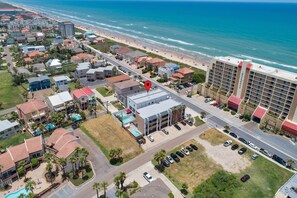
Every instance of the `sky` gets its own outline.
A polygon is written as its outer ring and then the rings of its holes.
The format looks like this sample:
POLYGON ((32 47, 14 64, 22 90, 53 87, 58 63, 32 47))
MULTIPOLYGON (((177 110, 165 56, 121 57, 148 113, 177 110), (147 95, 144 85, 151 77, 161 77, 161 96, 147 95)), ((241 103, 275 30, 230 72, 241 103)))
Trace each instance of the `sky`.
MULTIPOLYGON (((257 2, 269 2, 286 3, 297 3, 297 0, 112 0, 115 1, 181 1, 179 2, 185 1, 189 1, 206 2, 254 2, 252 3, 257 2)), ((96 1, 109 1, 107 0, 93 0, 96 1)), ((68 0, 71 1, 76 1, 74 0, 68 0)))

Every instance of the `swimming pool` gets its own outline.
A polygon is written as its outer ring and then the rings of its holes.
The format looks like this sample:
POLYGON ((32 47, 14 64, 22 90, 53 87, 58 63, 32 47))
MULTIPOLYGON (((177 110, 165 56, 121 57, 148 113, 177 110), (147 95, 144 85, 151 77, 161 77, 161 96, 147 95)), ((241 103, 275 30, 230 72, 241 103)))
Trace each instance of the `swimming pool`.
POLYGON ((138 137, 142 136, 142 133, 140 132, 135 128, 131 128, 129 131, 133 134, 133 136, 137 138, 138 137))
POLYGON ((134 119, 134 117, 132 116, 128 116, 130 117, 126 117, 122 118, 122 120, 123 124, 127 124, 132 122, 134 119))
POLYGON ((29 194, 30 192, 31 191, 27 191, 25 190, 27 189, 23 188, 19 190, 11 193, 5 196, 5 198, 17 198, 22 194, 26 195, 25 196, 29 194))
POLYGON ((81 116, 82 115, 76 114, 72 114, 71 117, 73 120, 78 121, 82 119, 81 116))
POLYGON ((55 128, 55 125, 51 123, 48 124, 44 127, 48 130, 51 130, 55 128))
POLYGON ((134 117, 132 114, 128 114, 122 110, 122 111, 116 114, 117 117, 121 120, 123 124, 127 124, 133 122, 135 118, 134 117))

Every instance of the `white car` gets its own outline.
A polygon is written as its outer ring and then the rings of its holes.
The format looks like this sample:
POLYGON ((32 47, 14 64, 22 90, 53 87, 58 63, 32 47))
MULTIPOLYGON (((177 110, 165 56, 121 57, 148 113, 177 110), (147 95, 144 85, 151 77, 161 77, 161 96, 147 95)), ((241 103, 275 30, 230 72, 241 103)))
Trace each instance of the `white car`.
POLYGON ((256 153, 252 155, 251 159, 255 160, 258 156, 256 153))
POLYGON ((232 144, 232 140, 227 140, 224 144, 225 147, 227 147, 232 144))
POLYGON ((154 142, 154 140, 153 136, 149 135, 146 137, 152 142, 154 142))
POLYGON ((174 163, 174 162, 173 158, 169 155, 165 158, 172 164, 174 163))
POLYGON ((235 117, 235 118, 239 118, 240 116, 240 114, 236 114, 235 117))
POLYGON ((252 143, 250 143, 249 146, 254 149, 257 150, 259 150, 259 147, 258 147, 252 143))
POLYGON ((189 155, 190 153, 188 150, 182 147, 181 150, 181 152, 185 154, 185 155, 189 155))
POLYGON ((146 172, 144 172, 143 175, 144 177, 149 183, 153 181, 153 179, 151 175, 146 172))

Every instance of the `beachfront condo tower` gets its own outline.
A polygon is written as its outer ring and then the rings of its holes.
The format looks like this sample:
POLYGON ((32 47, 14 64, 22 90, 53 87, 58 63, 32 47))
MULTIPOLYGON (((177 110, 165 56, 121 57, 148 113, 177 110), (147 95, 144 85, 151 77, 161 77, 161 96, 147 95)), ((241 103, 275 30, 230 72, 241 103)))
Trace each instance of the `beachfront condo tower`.
POLYGON ((58 23, 60 32, 61 32, 61 36, 64 37, 73 37, 75 32, 74 31, 74 25, 73 23, 68 21, 63 21, 65 22, 60 22, 58 23))

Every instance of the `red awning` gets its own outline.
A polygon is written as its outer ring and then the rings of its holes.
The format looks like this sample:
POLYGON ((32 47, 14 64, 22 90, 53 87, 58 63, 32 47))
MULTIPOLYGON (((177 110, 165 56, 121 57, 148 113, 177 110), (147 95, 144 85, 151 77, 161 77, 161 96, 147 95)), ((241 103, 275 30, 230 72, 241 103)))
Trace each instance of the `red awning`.
POLYGON ((292 135, 297 136, 297 123, 295 123, 288 121, 284 121, 281 129, 286 132, 292 135))
POLYGON ((235 96, 236 95, 231 95, 233 96, 229 97, 228 102, 228 106, 233 109, 238 109, 239 104, 240 106, 241 100, 240 98, 235 96))
POLYGON ((263 118, 267 111, 268 110, 260 106, 258 106, 254 112, 253 115, 255 117, 261 119, 263 118))

